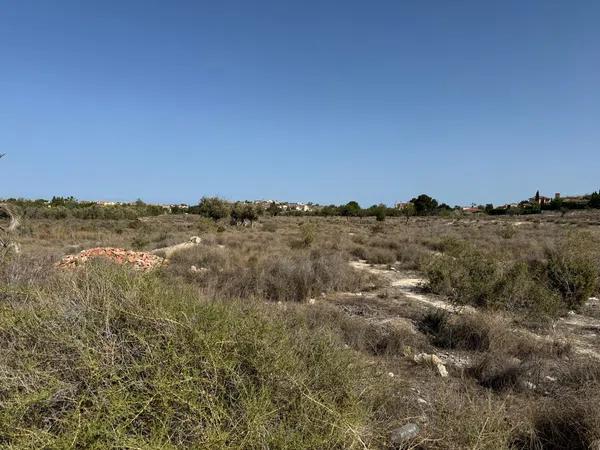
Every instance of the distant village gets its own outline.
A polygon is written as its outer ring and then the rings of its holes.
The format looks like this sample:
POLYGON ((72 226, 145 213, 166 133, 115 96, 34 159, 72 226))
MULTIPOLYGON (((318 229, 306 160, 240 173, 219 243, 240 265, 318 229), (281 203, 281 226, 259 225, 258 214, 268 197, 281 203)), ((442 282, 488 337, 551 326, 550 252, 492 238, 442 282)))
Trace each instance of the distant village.
POLYGON ((39 211, 45 209, 53 216, 60 215, 60 211, 71 211, 78 210, 76 217, 92 218, 108 216, 109 212, 117 210, 128 211, 126 216, 133 216, 141 214, 143 209, 148 215, 167 214, 205 214, 207 208, 215 208, 215 203, 224 205, 225 209, 241 208, 254 211, 252 214, 289 215, 360 216, 373 216, 377 217, 394 216, 457 214, 477 214, 500 215, 536 214, 545 211, 558 211, 564 213, 570 210, 593 208, 600 208, 600 191, 585 195, 566 196, 556 193, 551 197, 544 195, 538 191, 532 196, 519 202, 495 206, 491 203, 486 205, 450 206, 424 194, 405 202, 397 202, 391 207, 383 204, 373 205, 367 208, 361 207, 357 202, 351 201, 344 205, 322 205, 310 202, 305 203, 273 200, 251 200, 232 202, 216 197, 204 197, 198 204, 192 205, 184 203, 162 204, 147 203, 139 199, 133 202, 125 202, 109 200, 79 200, 73 197, 54 197, 50 200, 41 199, 35 200, 9 199, 5 201, 27 208, 32 216, 37 215, 32 209, 39 211), (210 206, 202 204, 208 201, 210 206), (82 210, 89 211, 85 214, 82 210))
MULTIPOLYGON (((551 197, 540 194, 538 190, 531 198, 514 203, 510 203, 498 206, 493 206, 492 204, 482 205, 456 206, 452 209, 461 211, 465 213, 470 214, 490 212, 491 209, 499 211, 504 210, 508 211, 520 208, 537 207, 541 209, 550 209, 549 207, 554 204, 559 205, 566 205, 572 209, 582 209, 588 204, 590 199, 595 194, 570 196, 562 196, 557 192, 551 197)), ((247 200, 241 203, 250 204, 260 210, 266 210, 274 205, 282 212, 298 212, 303 213, 316 212, 328 206, 313 203, 289 202, 274 200, 247 200)), ((163 204, 153 205, 163 207, 167 212, 187 210, 192 206, 184 203, 177 204, 163 204)), ((137 202, 130 202, 100 201, 94 202, 100 206, 135 206, 137 202)), ((406 207, 414 200, 403 202, 396 202, 393 207, 399 211, 406 207)))

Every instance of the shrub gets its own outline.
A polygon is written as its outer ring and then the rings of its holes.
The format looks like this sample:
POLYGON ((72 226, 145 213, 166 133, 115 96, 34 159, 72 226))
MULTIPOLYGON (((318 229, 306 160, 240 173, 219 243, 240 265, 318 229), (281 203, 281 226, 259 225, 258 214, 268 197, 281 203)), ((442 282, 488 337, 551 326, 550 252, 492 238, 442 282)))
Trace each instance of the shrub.
POLYGON ((491 336, 489 323, 481 317, 474 315, 462 316, 452 321, 446 311, 435 311, 425 314, 419 323, 419 329, 431 337, 432 344, 442 348, 485 351, 489 349, 491 336))
POLYGON ((201 233, 205 233, 212 232, 216 231, 217 227, 214 220, 212 220, 206 217, 202 217, 198 220, 197 225, 197 230, 201 233))
POLYGON ((494 300, 495 306, 514 311, 527 311, 534 316, 529 318, 541 320, 545 317, 555 317, 561 312, 562 308, 559 294, 550 288, 540 268, 518 260, 507 268, 495 287, 494 300))
POLYGON ((374 264, 393 264, 396 260, 396 253, 392 250, 380 248, 371 248, 366 251, 366 259, 369 263, 374 264))
POLYGON ((82 272, 62 276, 42 287, 32 303, 3 303, 0 308, 0 349, 4 366, 0 380, 0 440, 6 448, 276 448, 354 448, 370 442, 368 430, 373 430, 372 410, 364 393, 365 371, 351 353, 343 351, 337 341, 325 333, 290 326, 287 320, 272 321, 273 310, 253 304, 201 302, 189 288, 165 283, 153 274, 132 274, 120 269, 99 265, 82 272))
POLYGON ((362 246, 354 246, 350 252, 351 255, 361 260, 367 260, 368 256, 368 253, 366 248, 362 246))
POLYGON ((131 244, 134 249, 139 250, 140 250, 147 246, 150 242, 146 237, 139 235, 141 236, 136 236, 132 239, 131 244))
POLYGON ((593 248, 593 242, 589 236, 585 235, 572 236, 559 244, 556 248, 548 250, 547 274, 552 287, 559 292, 566 306, 571 309, 577 309, 582 306, 595 291, 598 285, 598 257, 593 248))
POLYGON ((516 234, 517 232, 514 226, 509 224, 508 224, 499 229, 497 234, 504 239, 509 239, 513 238, 516 234))
POLYGON ((203 197, 200 201, 197 209, 199 214, 212 219, 215 221, 225 218, 229 216, 231 210, 231 206, 224 200, 217 197, 203 197))
POLYGON ((300 225, 299 232, 299 238, 291 243, 291 248, 306 248, 310 247, 315 240, 316 236, 316 228, 313 224, 309 223, 304 223, 300 225))
POLYGON ((425 268, 431 291, 446 296, 455 303, 499 309, 528 311, 538 320, 548 317, 556 317, 562 309, 559 296, 548 282, 545 268, 536 261, 529 263, 522 261, 507 261, 491 252, 486 252, 464 245, 458 245, 451 243, 449 254, 439 255, 431 258, 425 268))
POLYGON ((398 246, 396 250, 396 258, 403 268, 415 270, 420 268, 423 264, 423 262, 428 255, 427 250, 423 246, 409 242, 398 246))
POLYGON ((600 399, 596 390, 583 395, 562 395, 552 401, 543 403, 534 413, 532 419, 533 431, 528 435, 520 436, 515 439, 512 447, 524 450, 535 450, 539 449, 556 450, 570 449, 575 450, 584 450, 597 448, 600 437, 600 417, 597 406, 600 399))
POLYGON ((466 248, 455 256, 442 255, 431 258, 425 269, 429 282, 429 287, 433 292, 447 296, 454 302, 460 304, 469 304, 477 306, 488 306, 493 296, 494 289, 501 275, 500 267, 497 261, 488 255, 478 250, 471 248, 466 248))
POLYGON ((468 369, 469 374, 478 380, 479 383, 484 387, 499 391, 510 389, 517 389, 522 387, 523 382, 523 378, 527 371, 526 365, 513 358, 501 354, 493 353, 488 353, 479 357, 475 364, 468 369))

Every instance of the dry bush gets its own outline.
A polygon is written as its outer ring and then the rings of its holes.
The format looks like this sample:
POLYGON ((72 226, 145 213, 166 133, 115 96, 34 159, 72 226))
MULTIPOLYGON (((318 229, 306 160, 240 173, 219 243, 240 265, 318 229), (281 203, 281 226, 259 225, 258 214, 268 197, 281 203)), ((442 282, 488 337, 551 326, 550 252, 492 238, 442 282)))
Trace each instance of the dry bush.
POLYGON ((317 236, 317 230, 314 224, 310 223, 302 223, 299 227, 298 237, 290 242, 290 247, 293 249, 302 249, 308 248, 312 245, 315 240, 317 236))
POLYGON ((341 326, 346 342, 353 348, 373 355, 384 356, 395 356, 402 355, 406 346, 413 346, 416 339, 414 335, 408 330, 392 323, 380 324, 368 322, 357 318, 346 320, 341 326))
POLYGON ((424 246, 411 242, 407 242, 400 245, 396 250, 396 258, 401 267, 407 269, 416 270, 422 267, 424 261, 428 258, 430 254, 424 246))
MULTIPOLYGON (((311 329, 324 329, 339 336, 341 341, 355 350, 377 356, 385 356, 392 357, 402 355, 406 346, 417 348, 425 347, 427 343, 420 334, 415 333, 406 323, 391 321, 384 323, 379 323, 360 317, 350 316, 334 306, 327 303, 313 305, 304 310, 302 316, 305 321, 303 325, 311 329)), ((299 316, 293 316, 296 320, 299 316)))
POLYGON ((596 242, 587 234, 570 236, 567 240, 561 242, 553 248, 548 250, 547 274, 551 284, 561 295, 566 306, 571 309, 579 309, 597 289, 600 270, 600 251, 596 242))
POLYGON ((518 360, 501 353, 493 353, 489 352, 478 357, 475 363, 468 368, 467 373, 473 377, 484 387, 499 391, 509 389, 519 389, 523 387, 524 379, 530 366, 518 360))
POLYGON ((491 335, 496 331, 496 326, 489 319, 479 315, 468 315, 458 316, 451 318, 447 312, 443 311, 433 311, 425 314, 419 323, 420 330, 430 337, 431 343, 436 346, 442 348, 484 351, 490 348, 491 335))
POLYGON ((600 412, 597 407, 600 402, 599 390, 590 390, 583 394, 564 393, 551 400, 542 402, 533 414, 530 433, 518 435, 514 440, 512 447, 523 450, 579 450, 596 449, 600 444, 600 412))
POLYGON ((480 386, 467 382, 450 380, 446 383, 428 384, 424 390, 431 404, 426 406, 424 411, 427 415, 428 421, 422 445, 415 448, 430 449, 477 449, 494 450, 511 448, 515 429, 527 428, 526 418, 520 410, 517 414, 510 409, 510 403, 501 398, 495 393, 487 393, 482 396, 480 386))
POLYGON ((332 291, 348 291, 357 290, 366 278, 355 271, 348 265, 347 260, 341 253, 318 250, 304 250, 292 253, 266 255, 256 252, 246 255, 226 249, 211 249, 202 247, 195 249, 181 252, 174 257, 169 272, 186 276, 199 282, 211 296, 223 298, 255 298, 278 301, 302 301, 332 291), (208 270, 200 275, 189 273, 190 264, 208 270))
POLYGON ((365 258, 369 263, 374 264, 393 264, 396 260, 396 253, 392 250, 381 248, 370 248, 366 249, 366 253, 365 258))
POLYGON ((425 314, 419 323, 419 329, 428 336, 432 345, 440 348, 475 351, 474 360, 468 369, 467 374, 473 377, 484 387, 496 390, 521 389, 528 378, 538 379, 543 368, 543 360, 548 359, 553 360, 569 355, 571 347, 566 342, 549 339, 537 339, 526 333, 518 333, 513 330, 509 321, 497 315, 480 313, 474 313, 450 316, 447 312, 438 311, 425 314))
POLYGON ((419 329, 429 337, 431 343, 437 347, 444 348, 499 353, 519 358, 542 357, 552 358, 566 356, 570 351, 570 347, 567 342, 550 339, 536 339, 527 333, 520 333, 514 330, 509 319, 494 313, 467 313, 459 315, 452 315, 444 311, 432 311, 423 315, 418 324, 419 329))
POLYGON ((360 260, 367 260, 368 256, 368 251, 365 247, 361 246, 355 246, 350 250, 350 254, 356 258, 360 260))
POLYGON ((542 269, 538 263, 528 264, 518 260, 506 269, 494 288, 494 306, 512 311, 527 311, 529 320, 543 321, 547 317, 557 317, 564 308, 558 294, 549 287, 542 269))

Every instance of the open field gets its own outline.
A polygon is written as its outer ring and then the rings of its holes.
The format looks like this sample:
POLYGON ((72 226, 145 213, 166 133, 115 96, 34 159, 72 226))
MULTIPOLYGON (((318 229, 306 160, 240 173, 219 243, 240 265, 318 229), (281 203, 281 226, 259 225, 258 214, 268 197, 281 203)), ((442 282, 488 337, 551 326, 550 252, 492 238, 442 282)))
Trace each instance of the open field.
POLYGON ((600 216, 599 212, 577 212, 508 217, 489 216, 389 218, 381 223, 372 218, 262 217, 251 227, 233 226, 192 215, 167 215, 129 220, 29 219, 17 230, 22 254, 4 256, 1 267, 0 354, 0 445, 4 448, 361 448, 600 449, 600 216), (188 241, 198 235, 202 242, 172 253, 164 265, 144 273, 97 260, 74 271, 57 269, 54 265, 62 256, 98 246, 150 251, 188 241), (415 425, 418 431, 401 437, 398 428, 415 425))

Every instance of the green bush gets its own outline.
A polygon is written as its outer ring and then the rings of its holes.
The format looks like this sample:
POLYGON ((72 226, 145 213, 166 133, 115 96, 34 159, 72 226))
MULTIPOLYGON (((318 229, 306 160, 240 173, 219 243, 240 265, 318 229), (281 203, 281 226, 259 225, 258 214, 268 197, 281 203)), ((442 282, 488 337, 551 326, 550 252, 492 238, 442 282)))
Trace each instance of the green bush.
POLYGON ((525 310, 539 318, 556 316, 560 312, 562 307, 559 294, 548 283, 544 267, 523 261, 508 261, 498 255, 451 241, 447 241, 450 249, 449 253, 432 257, 425 267, 431 291, 446 296, 457 304, 509 310, 525 310))
POLYGON ((517 261, 511 264, 506 268, 502 277, 495 287, 494 302, 497 307, 510 310, 526 310, 536 318, 555 317, 561 312, 562 307, 560 295, 549 287, 541 267, 521 261, 517 261))
POLYGON ((200 302, 194 290, 161 281, 157 274, 133 274, 117 268, 98 265, 85 271, 61 276, 38 288, 38 292, 27 301, 9 298, 0 305, 0 352, 3 366, 0 381, 0 443, 5 448, 353 448, 369 440, 373 413, 366 396, 359 394, 365 386, 362 367, 333 336, 298 326, 291 328, 289 320, 273 320, 277 307, 247 303, 200 302))
POLYGON ((479 250, 469 247, 465 247, 453 255, 441 255, 433 257, 425 268, 429 281, 429 287, 433 292, 447 296, 454 302, 458 304, 468 304, 478 306, 488 306, 492 300, 495 287, 501 275, 500 265, 495 259, 479 250))

